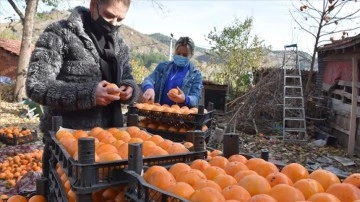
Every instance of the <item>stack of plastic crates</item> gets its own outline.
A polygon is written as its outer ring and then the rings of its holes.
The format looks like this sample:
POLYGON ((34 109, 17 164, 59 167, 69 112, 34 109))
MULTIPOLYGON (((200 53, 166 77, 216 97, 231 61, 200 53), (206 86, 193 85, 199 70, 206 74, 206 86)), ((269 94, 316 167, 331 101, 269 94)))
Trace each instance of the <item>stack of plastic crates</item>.
POLYGON ((130 174, 124 170, 137 170, 132 167, 137 167, 157 165, 168 166, 180 162, 191 162, 200 158, 205 159, 207 155, 204 145, 203 135, 194 135, 193 147, 193 151, 186 153, 144 158, 142 158, 141 148, 143 144, 129 144, 129 156, 127 160, 114 161, 105 163, 95 162, 95 143, 94 139, 88 138, 80 138, 78 144, 78 161, 70 156, 66 150, 55 137, 55 132, 50 132, 50 137, 47 141, 48 147, 44 152, 49 153, 49 158, 48 162, 49 170, 45 175, 49 179, 47 181, 49 189, 46 194, 51 202, 68 202, 67 194, 60 178, 56 170, 56 166, 60 166, 66 175, 71 185, 71 189, 76 195, 77 202, 92 202, 92 193, 101 190, 122 185, 129 183, 130 174))

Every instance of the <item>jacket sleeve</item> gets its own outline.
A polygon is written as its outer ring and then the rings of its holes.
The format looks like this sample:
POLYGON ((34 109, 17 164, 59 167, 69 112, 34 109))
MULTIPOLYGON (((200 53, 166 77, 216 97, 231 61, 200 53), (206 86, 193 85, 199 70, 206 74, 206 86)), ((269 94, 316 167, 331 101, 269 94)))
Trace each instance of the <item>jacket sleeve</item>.
POLYGON ((142 83, 141 87, 144 93, 148 88, 154 88, 156 82, 161 82, 158 80, 163 74, 164 68, 166 65, 166 63, 162 62, 164 63, 159 63, 155 69, 150 74, 150 75, 145 78, 142 83))
POLYGON ((35 49, 32 54, 29 65, 28 70, 26 84, 26 92, 28 97, 32 100, 42 105, 63 109, 61 110, 72 110, 87 109, 96 106, 95 90, 98 82, 97 81, 85 82, 77 82, 77 83, 65 81, 58 78, 59 74, 61 71, 63 64, 65 42, 63 38, 69 34, 65 28, 67 22, 62 21, 49 25, 37 41, 35 49))
POLYGON ((196 107, 199 103, 201 99, 202 95, 202 87, 203 89, 202 80, 202 76, 199 70, 196 70, 196 72, 194 76, 194 79, 192 79, 193 83, 192 82, 188 97, 190 102, 190 107, 196 107))

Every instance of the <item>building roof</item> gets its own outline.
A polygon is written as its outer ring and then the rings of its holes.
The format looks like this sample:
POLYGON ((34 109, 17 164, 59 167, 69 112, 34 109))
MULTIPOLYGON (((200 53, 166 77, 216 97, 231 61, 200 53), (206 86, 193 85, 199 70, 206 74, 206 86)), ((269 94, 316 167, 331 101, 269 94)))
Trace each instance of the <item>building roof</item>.
MULTIPOLYGON (((16 40, 0 38, 0 48, 4 50, 9 52, 18 56, 20 55, 21 42, 20 40, 16 40)), ((34 50, 34 45, 31 45, 31 49, 34 50)))
POLYGON ((339 52, 350 52, 359 51, 360 49, 360 34, 357 35, 352 37, 348 37, 340 40, 334 40, 332 43, 323 45, 323 46, 318 47, 318 52, 336 51, 339 52))
POLYGON ((0 38, 0 48, 1 48, 7 51, 17 55, 19 56, 20 54, 21 41, 17 40, 13 40, 9 39, 0 38))

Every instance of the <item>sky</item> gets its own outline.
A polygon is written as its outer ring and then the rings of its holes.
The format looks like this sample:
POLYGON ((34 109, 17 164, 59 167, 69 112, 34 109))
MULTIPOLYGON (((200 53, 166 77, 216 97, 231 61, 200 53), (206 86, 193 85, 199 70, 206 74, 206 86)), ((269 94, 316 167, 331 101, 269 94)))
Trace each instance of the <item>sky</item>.
MULTIPOLYGON (((131 6, 125 19, 124 24, 144 34, 160 33, 167 35, 173 34, 175 39, 181 36, 188 36, 192 38, 197 46, 205 48, 211 47, 205 37, 215 26, 218 31, 223 29, 224 27, 233 25, 237 17, 241 23, 248 17, 253 17, 253 23, 252 34, 257 36, 264 41, 267 46, 271 45, 273 50, 283 50, 285 45, 297 43, 300 50, 311 53, 314 41, 310 35, 300 30, 290 15, 290 10, 294 9, 293 4, 294 0, 132 0, 131 6)), ((88 6, 89 0, 69 0, 60 7, 67 9, 79 5, 88 6)), ((0 0, 0 15, 7 14, 12 10, 5 4, 8 4, 6 0, 0 0)), ((359 30, 358 32, 349 33, 352 35, 359 34, 359 30)), ((319 0, 313 0, 313 2, 322 2, 319 0)), ((360 2, 355 5, 360 7, 360 2)), ((0 21, 4 18, 0 16, 0 21)))
POLYGON ((226 26, 230 26, 235 23, 235 17, 242 22, 248 17, 253 17, 253 33, 257 35, 266 42, 267 45, 271 45, 275 49, 283 49, 283 46, 288 43, 293 43, 293 32, 288 10, 289 6, 289 1, 280 1, 268 0, 264 1, 256 0, 249 1, 241 0, 172 0, 158 2, 162 7, 150 1, 141 0, 133 2, 124 23, 143 33, 148 34, 158 32, 167 35, 173 34, 175 39, 181 36, 188 36, 194 39, 197 46, 204 47, 211 47, 205 39, 208 34, 215 26, 217 30, 221 30, 226 26))

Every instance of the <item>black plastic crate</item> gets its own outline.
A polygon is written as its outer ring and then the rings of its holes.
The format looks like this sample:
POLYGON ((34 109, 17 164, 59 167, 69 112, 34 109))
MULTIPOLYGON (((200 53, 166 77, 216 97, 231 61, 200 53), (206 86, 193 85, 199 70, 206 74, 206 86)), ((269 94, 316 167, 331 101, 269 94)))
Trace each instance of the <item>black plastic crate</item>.
MULTIPOLYGON (((125 169, 124 171, 128 176, 129 181, 127 190, 126 191, 125 195, 127 199, 131 202, 139 202, 158 201, 181 202, 186 202, 190 201, 186 199, 168 192, 164 190, 158 188, 146 182, 142 176, 137 172, 133 170, 129 169, 125 169)), ((247 159, 253 158, 253 156, 245 154, 240 153, 240 154, 244 155, 247 159)), ((145 170, 151 166, 147 166, 143 169, 145 170)), ((209 147, 208 150, 213 150, 215 149, 209 147)), ((170 169, 171 165, 170 164, 169 166, 164 166, 170 169)), ((234 151, 233 150, 234 154, 238 153, 239 152, 234 151)), ((187 163, 191 163, 192 161, 188 161, 187 163)), ((193 162, 195 160, 197 159, 193 159, 193 162)))
POLYGON ((128 176, 129 182, 125 195, 128 201, 133 202, 142 202, 157 201, 178 202, 187 202, 189 201, 185 199, 160 189, 152 185, 147 183, 143 178, 143 177, 138 174, 134 171, 130 170, 125 170, 128 176))
MULTIPOLYGON (((99 163, 94 162, 94 154, 95 152, 93 139, 85 139, 92 142, 92 146, 88 147, 81 146, 82 139, 79 139, 79 160, 81 155, 87 155, 91 160, 87 162, 82 162, 74 160, 57 140, 54 133, 52 131, 49 144, 52 157, 61 165, 68 177, 72 186, 73 191, 77 194, 83 194, 90 193, 96 190, 120 185, 128 182, 124 169, 128 167, 128 160, 114 161, 113 162, 99 163)), ((204 150, 194 149, 194 152, 154 157, 145 158, 141 163, 148 166, 155 165, 169 165, 180 162, 190 162, 196 159, 201 158, 205 159, 208 153, 204 150)), ((203 139, 200 139, 201 142, 193 145, 203 145, 203 139)))
MULTIPOLYGON (((174 133, 170 131, 158 130, 155 129, 143 128, 150 133, 155 134, 162 136, 162 137, 170 140, 176 142, 183 142, 187 141, 191 142, 191 141, 187 135, 187 133, 174 133)), ((209 138, 211 134, 211 130, 209 127, 208 130, 204 132, 204 138, 205 142, 208 142, 209 138)))
POLYGON ((186 114, 188 115, 176 113, 163 112, 147 110, 139 109, 137 107, 129 105, 131 106, 127 107, 129 108, 129 112, 132 114, 138 114, 139 116, 143 116, 156 119, 157 118, 161 119, 165 121, 180 121, 190 123, 197 125, 202 125, 213 118, 214 116, 214 110, 211 110, 206 113, 200 114, 186 114))
MULTIPOLYGON (((74 192, 79 193, 90 193, 93 191, 108 187, 120 185, 127 182, 127 180, 124 176, 123 169, 127 167, 128 162, 126 160, 103 163, 95 163, 94 160, 94 146, 91 151, 91 149, 83 149, 92 157, 93 162, 85 163, 81 163, 77 161, 71 157, 63 146, 57 140, 54 135, 51 135, 50 143, 49 141, 52 158, 59 163, 68 177, 71 184, 74 192)), ((79 146, 79 157, 81 154, 79 146)))
POLYGON ((67 194, 65 191, 65 189, 61 182, 60 176, 58 176, 57 171, 56 173, 55 167, 53 162, 50 162, 49 174, 48 181, 49 190, 48 197, 48 201, 55 202, 68 202, 67 195, 67 194))
POLYGON ((144 165, 148 166, 159 165, 164 166, 168 166, 181 162, 185 163, 189 163, 197 159, 206 159, 207 155, 206 149, 205 151, 199 152, 192 152, 181 154, 168 155, 164 156, 154 157, 150 157, 143 159, 143 161, 144 165))
POLYGON ((1 140, 4 144, 11 145, 18 145, 27 143, 32 142, 38 140, 37 132, 38 131, 34 130, 30 132, 32 133, 31 134, 19 137, 17 136, 12 137, 14 138, 9 137, 8 138, 6 134, 0 134, 0 142, 1 140))

